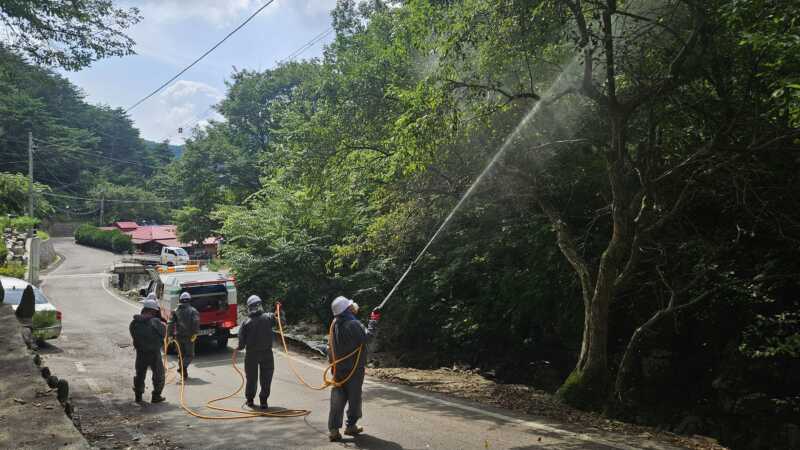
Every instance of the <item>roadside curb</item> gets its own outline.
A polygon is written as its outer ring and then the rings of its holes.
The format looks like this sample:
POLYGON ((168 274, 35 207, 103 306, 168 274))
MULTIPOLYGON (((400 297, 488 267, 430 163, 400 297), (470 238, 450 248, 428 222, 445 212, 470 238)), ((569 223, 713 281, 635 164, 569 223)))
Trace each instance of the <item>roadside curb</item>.
POLYGON ((49 274, 54 271, 65 261, 65 257, 59 253, 57 251, 56 253, 57 259, 45 269, 39 271, 40 275, 45 275, 49 274))

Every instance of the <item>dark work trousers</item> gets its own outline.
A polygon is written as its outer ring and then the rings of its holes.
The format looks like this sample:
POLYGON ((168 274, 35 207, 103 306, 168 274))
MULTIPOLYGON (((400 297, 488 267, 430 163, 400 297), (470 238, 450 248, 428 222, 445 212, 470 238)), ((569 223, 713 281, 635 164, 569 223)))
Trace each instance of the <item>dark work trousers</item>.
POLYGON ((177 342, 180 347, 180 351, 182 356, 182 373, 184 377, 188 375, 188 367, 194 357, 195 351, 195 346, 193 342, 189 339, 178 339, 177 342))
POLYGON ((273 355, 271 349, 265 350, 247 350, 245 356, 245 365, 246 383, 245 396, 248 401, 252 401, 256 393, 256 385, 259 380, 260 387, 259 398, 262 404, 266 403, 270 394, 271 384, 274 371, 274 364, 273 355))
POLYGON ((359 367, 355 372, 351 378, 341 387, 335 387, 331 390, 330 407, 328 426, 329 430, 337 430, 341 428, 343 423, 343 416, 345 405, 348 405, 347 414, 347 426, 355 426, 357 422, 362 416, 362 386, 364 381, 365 371, 365 367, 359 367))
POLYGON ((155 395, 160 395, 163 389, 165 382, 165 375, 161 352, 151 352, 137 351, 135 363, 134 392, 141 395, 144 392, 145 380, 148 368, 152 371, 152 381, 153 385, 152 392, 155 395))

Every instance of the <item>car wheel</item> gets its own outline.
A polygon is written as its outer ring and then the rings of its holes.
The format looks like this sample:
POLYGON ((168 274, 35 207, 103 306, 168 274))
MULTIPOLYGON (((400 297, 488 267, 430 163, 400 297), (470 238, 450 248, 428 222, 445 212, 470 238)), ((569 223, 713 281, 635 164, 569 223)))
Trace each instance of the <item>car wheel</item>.
POLYGON ((219 350, 223 350, 227 349, 228 343, 228 339, 230 339, 226 336, 227 337, 219 337, 216 339, 217 347, 219 350))

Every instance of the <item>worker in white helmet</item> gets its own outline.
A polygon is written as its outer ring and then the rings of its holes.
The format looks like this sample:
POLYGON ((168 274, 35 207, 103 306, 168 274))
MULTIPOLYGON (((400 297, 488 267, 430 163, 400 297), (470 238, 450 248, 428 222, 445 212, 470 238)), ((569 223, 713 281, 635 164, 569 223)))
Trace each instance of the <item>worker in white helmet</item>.
POLYGON ((339 441, 342 437, 339 431, 343 424, 345 407, 347 404, 347 421, 344 433, 351 436, 357 435, 363 432, 363 428, 358 426, 357 422, 362 416, 362 387, 364 379, 367 354, 367 344, 377 333, 377 325, 381 315, 376 309, 371 313, 367 328, 357 318, 359 307, 355 302, 342 295, 333 300, 331 307, 334 318, 328 351, 329 361, 333 364, 333 354, 338 360, 354 352, 361 346, 361 351, 335 364, 332 369, 334 380, 339 383, 348 380, 341 386, 334 386, 331 391, 329 419, 328 424, 330 441, 339 441))
POLYGON ((161 395, 165 381, 164 369, 161 350, 167 328, 161 318, 159 305, 153 293, 141 302, 143 307, 141 313, 134 316, 129 328, 136 354, 134 384, 135 402, 141 403, 144 390, 147 368, 151 369, 153 383, 151 402, 158 403, 166 400, 161 395))
MULTIPOLYGON (((246 350, 245 361, 246 386, 245 391, 246 403, 248 407, 255 409, 254 401, 257 384, 260 384, 259 398, 260 402, 260 408, 264 410, 268 409, 268 399, 270 395, 271 385, 274 369, 274 361, 272 351, 273 329, 277 322, 275 314, 263 311, 261 298, 256 295, 252 295, 247 299, 248 317, 240 327, 238 334, 238 350, 246 350)), ((285 320, 285 316, 281 310, 281 320, 285 320)), ((280 302, 276 302, 276 307, 280 307, 280 302)))
POLYGON ((199 326, 200 322, 199 313, 191 304, 191 294, 188 292, 182 292, 179 298, 179 305, 170 318, 169 325, 169 335, 173 337, 179 345, 182 364, 181 371, 181 375, 184 381, 188 380, 188 367, 194 357, 195 352, 194 343, 199 332, 199 326))

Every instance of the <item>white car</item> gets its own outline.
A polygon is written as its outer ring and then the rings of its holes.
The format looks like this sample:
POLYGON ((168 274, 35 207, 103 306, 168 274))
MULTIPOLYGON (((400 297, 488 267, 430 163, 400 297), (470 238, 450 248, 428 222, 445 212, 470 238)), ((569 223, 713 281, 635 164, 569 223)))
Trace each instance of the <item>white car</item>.
MULTIPOLYGON (((33 286, 35 302, 35 311, 32 321, 32 332, 33 336, 40 340, 53 339, 60 337, 62 326, 62 313, 53 306, 38 287, 33 286)), ((0 276, 0 281, 4 290, 4 295, 3 304, 10 304, 15 312, 20 303, 24 291, 30 284, 23 280, 10 277, 0 276)))
POLYGON ((189 255, 183 248, 179 247, 162 247, 162 250, 160 260, 160 264, 170 266, 174 266, 185 265, 189 263, 190 259, 189 255))

